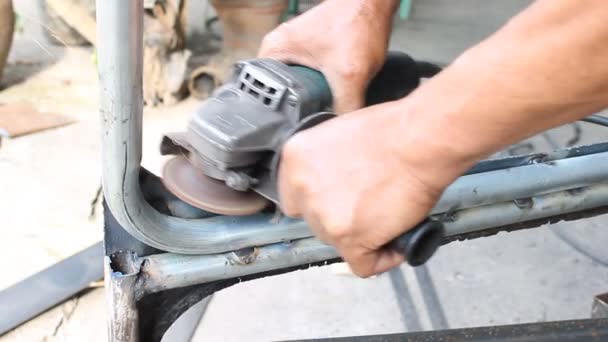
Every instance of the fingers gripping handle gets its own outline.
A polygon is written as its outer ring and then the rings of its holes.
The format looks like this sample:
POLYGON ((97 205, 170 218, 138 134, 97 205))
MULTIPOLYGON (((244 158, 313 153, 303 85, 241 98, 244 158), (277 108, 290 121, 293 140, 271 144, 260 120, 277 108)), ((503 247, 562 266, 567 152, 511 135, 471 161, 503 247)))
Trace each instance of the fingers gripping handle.
MULTIPOLYGON (((389 52, 382 68, 370 82, 366 92, 366 106, 399 99, 405 96, 418 87, 422 78, 430 77, 439 72, 440 68, 429 63, 417 62, 405 53, 395 52, 389 52)), ((418 266, 427 262, 441 245, 445 236, 445 229, 441 222, 428 218, 411 230, 389 243, 386 247, 404 255, 407 263, 412 266, 418 266)), ((314 97, 330 106, 332 99, 331 90, 325 78, 321 72, 302 66, 292 66, 293 70, 308 81, 314 97)), ((328 118, 316 119, 314 124, 307 124, 300 129, 316 125, 328 118)))
MULTIPOLYGON (((440 67, 427 62, 418 62, 408 55, 402 52, 390 51, 387 55, 385 62, 380 70, 370 82, 366 91, 366 106, 374 105, 379 103, 397 100, 405 96, 418 87, 422 78, 428 78, 441 71, 440 67)), ((332 101, 331 89, 322 73, 304 66, 292 66, 293 71, 308 80, 311 86, 308 88, 314 92, 313 97, 318 99, 329 106, 332 101)))
POLYGON ((399 253, 404 255, 407 263, 412 266, 418 266, 427 262, 434 254, 437 249, 442 245, 445 234, 445 230, 442 223, 432 219, 428 218, 414 228, 389 243, 386 247, 399 253))

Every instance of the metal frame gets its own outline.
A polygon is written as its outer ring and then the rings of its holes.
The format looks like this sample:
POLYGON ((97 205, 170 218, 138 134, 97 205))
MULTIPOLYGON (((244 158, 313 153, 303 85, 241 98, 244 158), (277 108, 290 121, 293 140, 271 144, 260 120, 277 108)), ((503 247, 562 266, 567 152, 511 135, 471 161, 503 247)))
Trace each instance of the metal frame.
MULTIPOLYGON (((166 203, 159 207, 150 200, 150 188, 163 193, 159 180, 141 169, 142 133, 142 70, 143 0, 97 0, 98 50, 102 131, 103 184, 106 205, 105 276, 108 295, 109 335, 112 341, 158 341, 173 321, 190 306, 216 291, 241 281, 337 261, 339 256, 334 249, 316 240, 304 222, 265 214, 242 217, 215 216, 204 218, 182 218, 169 214, 166 203)), ((547 155, 533 155, 480 163, 448 188, 432 212, 444 221, 450 240, 489 235, 497 231, 534 227, 557 220, 586 217, 605 212, 608 204, 608 144, 598 144, 586 147, 560 151, 547 155)), ((169 195, 160 195, 161 201, 166 201, 169 195)))

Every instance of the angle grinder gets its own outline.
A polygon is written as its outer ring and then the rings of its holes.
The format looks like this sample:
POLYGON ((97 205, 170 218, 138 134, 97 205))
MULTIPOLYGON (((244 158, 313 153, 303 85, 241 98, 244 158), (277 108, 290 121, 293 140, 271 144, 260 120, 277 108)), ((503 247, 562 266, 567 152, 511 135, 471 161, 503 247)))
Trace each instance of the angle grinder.
MULTIPOLYGON (((223 215, 248 215, 256 213, 274 205, 278 208, 277 175, 282 144, 293 134, 336 117, 331 111, 332 97, 329 85, 321 73, 306 67, 286 64, 272 59, 252 59, 236 63, 227 82, 216 90, 211 97, 203 102, 189 121, 186 132, 165 134, 161 143, 161 154, 177 156, 168 161, 163 168, 162 180, 166 188, 186 203, 204 210, 223 215)), ((441 69, 433 64, 414 60, 408 54, 390 51, 383 67, 369 84, 366 95, 366 106, 402 98, 418 87, 423 78, 431 77, 441 69)), ((408 263, 413 266, 424 264, 441 244, 444 236, 444 229, 441 223, 430 218, 386 246, 404 254, 408 263)))

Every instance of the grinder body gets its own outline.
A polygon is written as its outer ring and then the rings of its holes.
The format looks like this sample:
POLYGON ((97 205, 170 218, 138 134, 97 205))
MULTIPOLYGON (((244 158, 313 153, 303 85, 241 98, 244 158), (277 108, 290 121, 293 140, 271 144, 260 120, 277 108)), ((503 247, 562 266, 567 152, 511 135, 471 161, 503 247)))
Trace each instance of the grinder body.
MULTIPOLYGON (((204 101, 192 117, 185 133, 168 134, 160 148, 163 154, 175 154, 177 146, 187 156, 191 163, 209 177, 223 181, 231 188, 240 191, 252 190, 277 203, 275 174, 281 147, 285 140, 298 131, 315 125, 334 116, 330 111, 332 100, 330 87, 321 72, 300 66, 291 66, 272 59, 253 59, 240 62, 235 65, 228 81, 214 92, 213 96, 204 101)), ((366 99, 367 105, 398 99, 406 95, 418 86, 425 72, 431 73, 439 70, 428 70, 428 66, 415 61, 404 53, 390 52, 385 65, 370 83, 366 99)))
POLYGON ((263 59, 240 62, 235 66, 233 74, 229 81, 215 92, 213 97, 204 102, 193 116, 188 126, 186 140, 191 144, 192 152, 200 157, 201 170, 210 177, 225 181, 228 186, 237 190, 244 191, 262 184, 263 178, 270 170, 272 160, 277 154, 284 139, 310 116, 327 109, 331 102, 331 93, 327 84, 319 73, 310 69, 299 67, 290 67, 275 60, 263 59))

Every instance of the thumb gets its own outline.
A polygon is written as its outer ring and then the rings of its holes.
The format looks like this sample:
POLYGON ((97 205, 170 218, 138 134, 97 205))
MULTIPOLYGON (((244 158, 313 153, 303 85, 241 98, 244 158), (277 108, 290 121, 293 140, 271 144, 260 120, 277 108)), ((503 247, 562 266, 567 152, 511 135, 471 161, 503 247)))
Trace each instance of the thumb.
POLYGON ((343 249, 341 254, 343 258, 349 265, 352 271, 357 275, 364 278, 384 272, 403 263, 405 260, 403 255, 392 250, 382 249, 373 251, 357 249, 343 249))

